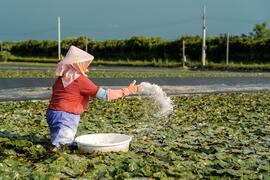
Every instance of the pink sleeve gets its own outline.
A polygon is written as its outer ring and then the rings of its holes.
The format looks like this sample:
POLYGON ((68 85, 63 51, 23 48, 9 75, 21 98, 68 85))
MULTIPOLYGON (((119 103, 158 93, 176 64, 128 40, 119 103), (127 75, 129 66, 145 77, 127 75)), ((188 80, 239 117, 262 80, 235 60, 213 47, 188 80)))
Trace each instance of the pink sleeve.
POLYGON ((116 89, 118 90, 111 89, 107 89, 107 97, 108 101, 109 101, 120 98, 124 96, 128 96, 130 94, 128 89, 127 88, 124 88, 120 89, 116 89))

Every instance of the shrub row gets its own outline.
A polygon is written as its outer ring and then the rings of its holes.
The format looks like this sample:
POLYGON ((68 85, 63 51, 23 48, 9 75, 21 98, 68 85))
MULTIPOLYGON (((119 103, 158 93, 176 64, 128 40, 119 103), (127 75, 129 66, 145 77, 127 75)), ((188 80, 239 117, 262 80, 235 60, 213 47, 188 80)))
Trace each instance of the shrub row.
MULTIPOLYGON (((139 36, 124 40, 116 40, 96 41, 92 40, 87 37, 71 38, 66 39, 61 42, 62 54, 66 53, 70 45, 74 45, 85 50, 85 43, 87 38, 88 46, 88 52, 92 53, 96 58, 101 59, 117 60, 121 59, 123 60, 134 59, 150 61, 154 59, 158 59, 174 61, 180 61, 182 54, 182 41, 185 40, 186 44, 186 55, 188 59, 198 61, 201 56, 201 49, 202 39, 198 36, 185 36, 175 40, 166 40, 156 37, 147 37, 139 36)), ((235 62, 250 63, 270 63, 270 39, 257 40, 250 37, 230 36, 230 60, 235 62)), ((43 57, 50 58, 57 57, 57 42, 50 40, 27 40, 29 41, 15 42, 4 42, 4 50, 8 51, 13 55, 27 57, 43 57)), ((226 37, 221 35, 220 37, 208 37, 206 42, 207 44, 207 59, 213 62, 219 63, 225 60, 226 48, 226 37)))

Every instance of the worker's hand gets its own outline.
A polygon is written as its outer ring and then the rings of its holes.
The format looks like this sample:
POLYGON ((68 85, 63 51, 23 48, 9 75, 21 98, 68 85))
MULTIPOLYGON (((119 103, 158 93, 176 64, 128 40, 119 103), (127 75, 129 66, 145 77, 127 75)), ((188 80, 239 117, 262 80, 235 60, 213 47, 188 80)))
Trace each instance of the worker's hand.
POLYGON ((138 85, 136 85, 136 80, 133 80, 130 84, 127 89, 128 89, 130 94, 133 94, 138 92, 138 85))

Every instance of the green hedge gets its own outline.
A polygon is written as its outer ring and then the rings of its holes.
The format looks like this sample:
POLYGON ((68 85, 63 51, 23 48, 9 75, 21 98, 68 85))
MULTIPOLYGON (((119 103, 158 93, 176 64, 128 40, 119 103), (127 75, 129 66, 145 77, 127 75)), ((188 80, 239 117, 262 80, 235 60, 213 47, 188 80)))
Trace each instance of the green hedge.
MULTIPOLYGON (((175 40, 166 40, 156 37, 146 37, 141 36, 123 40, 116 40, 96 41, 92 40, 87 37, 69 38, 62 41, 62 54, 66 54, 67 51, 70 45, 74 45, 85 50, 85 40, 88 39, 88 51, 94 55, 98 59, 116 60, 123 59, 121 60, 138 59, 148 61, 161 59, 163 60, 178 61, 181 59, 182 47, 182 40, 186 40, 186 54, 188 59, 192 60, 199 61, 201 57, 201 49, 202 39, 198 36, 185 36, 175 40)), ((230 60, 236 63, 242 62, 243 63, 270 63, 270 39, 257 40, 250 37, 231 36, 230 39, 230 60)), ((4 42, 4 50, 8 51, 13 55, 23 57, 36 57, 53 58, 57 57, 57 42, 50 40, 28 40, 30 41, 14 42, 4 42)), ((211 37, 207 38, 207 59, 215 63, 224 62, 226 51, 226 37, 221 35, 220 37, 211 37)))

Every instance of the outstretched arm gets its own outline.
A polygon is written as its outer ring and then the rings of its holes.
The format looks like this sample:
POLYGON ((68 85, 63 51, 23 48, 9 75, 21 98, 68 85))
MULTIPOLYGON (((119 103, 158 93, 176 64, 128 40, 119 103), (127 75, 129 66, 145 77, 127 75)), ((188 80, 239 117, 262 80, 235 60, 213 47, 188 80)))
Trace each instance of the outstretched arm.
POLYGON ((136 85, 136 80, 132 81, 130 85, 126 88, 118 89, 113 89, 107 88, 109 89, 99 88, 99 89, 96 96, 99 99, 106 100, 110 101, 116 99, 126 96, 130 95, 131 94, 137 93, 138 89, 138 85, 136 85))

